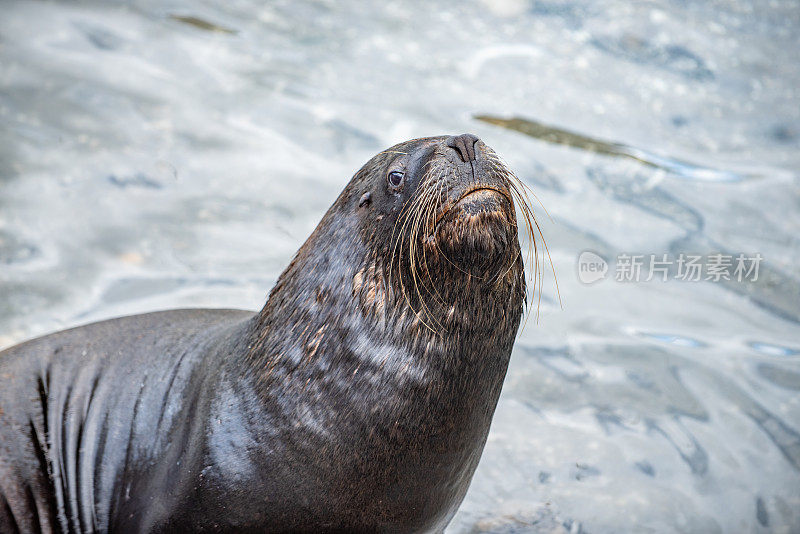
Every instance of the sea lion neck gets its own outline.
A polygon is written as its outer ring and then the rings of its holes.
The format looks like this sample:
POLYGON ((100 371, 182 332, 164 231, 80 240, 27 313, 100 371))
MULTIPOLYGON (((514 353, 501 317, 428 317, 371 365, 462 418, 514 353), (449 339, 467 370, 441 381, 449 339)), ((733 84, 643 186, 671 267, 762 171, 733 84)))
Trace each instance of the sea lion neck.
POLYGON ((389 251, 376 245, 381 235, 365 230, 359 219, 348 212, 347 207, 359 192, 345 190, 279 278, 265 305, 253 322, 248 340, 249 370, 258 381, 307 373, 314 368, 369 369, 376 374, 389 373, 382 380, 392 380, 391 369, 403 367, 421 372, 446 372, 476 360, 493 344, 511 345, 518 326, 524 292, 520 258, 518 268, 508 269, 505 278, 489 283, 446 264, 435 274, 439 292, 432 298, 420 299, 420 294, 412 295, 403 292, 402 283, 391 276, 389 251))

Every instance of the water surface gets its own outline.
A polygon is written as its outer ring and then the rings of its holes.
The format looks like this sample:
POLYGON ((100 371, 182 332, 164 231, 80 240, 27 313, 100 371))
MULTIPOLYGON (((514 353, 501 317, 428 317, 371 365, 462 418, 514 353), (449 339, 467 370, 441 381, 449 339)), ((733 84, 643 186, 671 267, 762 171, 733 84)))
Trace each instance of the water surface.
POLYGON ((4 2, 0 19, 0 346, 90 320, 157 309, 191 306, 259 308, 275 279, 356 169, 372 154, 406 138, 469 131, 483 137, 534 190, 553 218, 537 208, 559 280, 563 310, 547 275, 538 323, 531 318, 518 340, 486 449, 467 498, 447 532, 800 532, 800 65, 800 12, 795 1, 758 2, 507 0, 492 3, 466 0, 437 11, 429 2, 202 2, 141 0, 128 2, 4 2), (765 258, 758 281, 618 283, 611 278, 586 286, 576 277, 576 259, 586 249, 610 261, 620 254, 759 253, 765 258))

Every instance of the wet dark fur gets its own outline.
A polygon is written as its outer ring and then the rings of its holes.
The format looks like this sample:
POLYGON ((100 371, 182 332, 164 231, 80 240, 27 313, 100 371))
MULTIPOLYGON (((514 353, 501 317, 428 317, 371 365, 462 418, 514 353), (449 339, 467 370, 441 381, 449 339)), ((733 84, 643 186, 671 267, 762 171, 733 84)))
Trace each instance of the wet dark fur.
POLYGON ((356 174, 278 280, 260 314, 230 310, 182 310, 122 318, 65 331, 19 345, 0 354, 0 532, 64 531, 169 532, 192 530, 294 532, 417 532, 442 530, 462 500, 481 455, 523 309, 525 286, 508 172, 482 142, 475 144, 476 159, 467 162, 445 137, 408 141, 377 155, 356 174), (392 169, 406 172, 403 186, 394 189, 385 178, 392 169), (488 191, 465 195, 478 187, 488 191))

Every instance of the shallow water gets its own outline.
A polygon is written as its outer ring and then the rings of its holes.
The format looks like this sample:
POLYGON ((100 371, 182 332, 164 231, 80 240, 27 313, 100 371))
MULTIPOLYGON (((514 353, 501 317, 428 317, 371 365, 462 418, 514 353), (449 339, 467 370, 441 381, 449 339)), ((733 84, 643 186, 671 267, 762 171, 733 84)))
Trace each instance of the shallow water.
POLYGON ((486 449, 468 496, 447 532, 800 532, 800 63, 800 10, 793 0, 781 2, 470 1, 436 12, 425 2, 233 2, 141 1, 135 2, 3 2, 0 20, 0 346, 64 327, 116 315, 186 306, 258 308, 283 267, 357 168, 372 154, 404 138, 470 131, 482 136, 535 191, 552 218, 536 207, 558 276, 563 309, 558 304, 552 273, 547 273, 538 319, 532 314, 517 344, 486 449), (620 254, 762 254, 758 281, 687 282, 674 279, 623 283, 614 280, 614 259, 620 254), (588 286, 577 279, 577 257, 586 249, 611 262, 608 278, 588 286))

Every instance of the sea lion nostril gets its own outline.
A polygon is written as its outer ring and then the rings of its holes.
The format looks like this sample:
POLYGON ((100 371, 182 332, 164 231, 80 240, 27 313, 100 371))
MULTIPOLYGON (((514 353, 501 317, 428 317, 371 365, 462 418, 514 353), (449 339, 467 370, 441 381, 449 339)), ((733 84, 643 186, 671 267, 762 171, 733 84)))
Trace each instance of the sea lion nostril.
POLYGON ((453 148, 457 151, 464 162, 474 161, 476 159, 475 144, 479 139, 478 137, 472 134, 466 133, 456 136, 451 136, 446 141, 446 146, 453 148))

